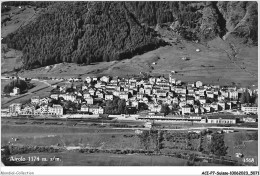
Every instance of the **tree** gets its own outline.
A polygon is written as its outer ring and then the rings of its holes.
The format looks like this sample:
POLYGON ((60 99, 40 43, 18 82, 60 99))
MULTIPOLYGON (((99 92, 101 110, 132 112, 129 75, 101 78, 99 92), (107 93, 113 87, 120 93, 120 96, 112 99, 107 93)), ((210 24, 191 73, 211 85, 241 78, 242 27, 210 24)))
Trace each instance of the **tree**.
POLYGON ((139 111, 148 110, 148 105, 144 103, 140 102, 138 105, 139 111))
POLYGON ((23 92, 26 91, 28 89, 33 87, 33 85, 26 82, 27 81, 22 80, 18 79, 20 80, 14 80, 5 86, 3 92, 7 94, 11 93, 12 91, 13 93, 13 88, 16 87, 18 87, 22 93, 23 92))
POLYGON ((141 145, 143 145, 146 151, 147 149, 148 151, 148 149, 150 145, 150 139, 151 141, 150 136, 150 131, 146 130, 145 130, 140 134, 138 135, 140 140, 141 145))
POLYGON ((214 133, 212 137, 211 143, 209 149, 210 147, 210 151, 214 154, 218 156, 225 156, 227 152, 228 147, 226 145, 225 147, 224 136, 223 134, 214 133))
POLYGON ((250 101, 250 95, 247 89, 246 90, 246 91, 242 93, 240 100, 240 101, 242 104, 247 103, 251 102, 250 101))
POLYGON ((168 115, 170 111, 170 109, 168 105, 169 104, 162 104, 161 111, 160 112, 165 114, 163 115, 168 115))
POLYGON ((126 103, 125 99, 121 99, 123 100, 119 100, 118 103, 118 112, 121 114, 125 114, 126 112, 126 103))

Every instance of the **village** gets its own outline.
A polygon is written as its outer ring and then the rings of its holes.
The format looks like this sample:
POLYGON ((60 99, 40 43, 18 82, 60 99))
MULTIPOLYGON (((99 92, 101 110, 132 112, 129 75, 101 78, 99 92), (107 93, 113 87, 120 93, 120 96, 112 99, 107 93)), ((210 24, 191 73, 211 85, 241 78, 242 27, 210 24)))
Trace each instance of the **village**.
MULTIPOLYGON (((124 78, 104 76, 100 77, 92 77, 88 76, 84 80, 76 78, 71 78, 67 80, 72 86, 53 86, 54 88, 48 97, 33 96, 27 104, 15 103, 11 104, 8 109, 2 109, 2 116, 10 117, 13 116, 30 116, 35 118, 45 116, 45 117, 74 118, 87 118, 100 117, 103 115, 120 117, 123 119, 152 121, 150 120, 165 121, 175 121, 207 123, 218 124, 235 124, 239 121, 248 122, 257 122, 257 116, 244 116, 257 114, 257 104, 246 101, 246 96, 253 96, 257 97, 257 89, 252 90, 247 88, 238 88, 234 86, 204 85, 202 81, 191 82, 185 83, 174 78, 174 73, 170 73, 168 79, 163 76, 156 77, 134 78, 124 78), (117 111, 109 110, 108 104, 118 103, 112 107, 117 111), (81 83, 76 85, 74 83, 81 83)), ((15 96, 20 94, 19 88, 15 87, 10 95, 15 96)))

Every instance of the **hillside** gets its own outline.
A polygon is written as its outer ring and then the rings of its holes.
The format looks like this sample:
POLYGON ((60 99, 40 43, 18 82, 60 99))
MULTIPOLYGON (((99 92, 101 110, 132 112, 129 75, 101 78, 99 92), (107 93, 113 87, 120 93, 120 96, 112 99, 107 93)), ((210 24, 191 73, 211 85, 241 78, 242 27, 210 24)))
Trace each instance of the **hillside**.
POLYGON ((70 62, 89 65, 91 63, 126 59, 134 56, 157 48, 166 45, 153 29, 157 24, 168 24, 169 31, 175 35, 179 35, 186 40, 198 40, 202 43, 212 40, 218 36, 226 40, 235 40, 239 39, 239 43, 257 44, 257 16, 258 14, 256 2, 145 2, 56 2, 50 5, 34 20, 22 28, 10 34, 2 40, 10 48, 21 50, 23 53, 22 59, 24 64, 24 68, 29 69, 64 62, 70 62))
POLYGON ((188 42, 183 40, 164 47, 138 55, 132 58, 119 61, 104 62, 94 63, 90 65, 82 66, 72 63, 62 63, 53 65, 49 68, 45 67, 29 70, 24 70, 19 73, 22 77, 40 77, 43 75, 47 77, 58 78, 82 77, 83 79, 89 76, 100 76, 104 75, 125 77, 133 75, 140 75, 140 72, 144 72, 150 75, 158 76, 163 75, 167 77, 169 73, 173 70, 177 72, 174 77, 185 82, 193 82, 199 80, 206 84, 230 85, 235 84, 240 87, 250 87, 257 84, 258 56, 257 58, 258 51, 257 47, 244 46, 242 47, 237 46, 238 55, 236 59, 235 59, 227 55, 232 52, 227 43, 219 38, 217 38, 208 43, 210 45, 206 46, 192 42, 188 42), (187 57, 190 59, 185 61, 181 59, 183 57, 187 57), (195 52, 198 47, 202 52, 195 52), (153 62, 157 63, 154 66, 153 62))
POLYGON ((3 41, 7 43, 8 47, 17 49, 23 51, 23 60, 25 64, 25 68, 31 68, 63 62, 72 62, 80 64, 89 64, 94 62, 118 60, 129 58, 138 53, 142 53, 146 51, 151 50, 165 43, 155 37, 155 33, 147 28, 142 26, 129 11, 125 8, 124 3, 106 2, 58 2, 50 7, 33 22, 18 31, 7 36, 3 41))

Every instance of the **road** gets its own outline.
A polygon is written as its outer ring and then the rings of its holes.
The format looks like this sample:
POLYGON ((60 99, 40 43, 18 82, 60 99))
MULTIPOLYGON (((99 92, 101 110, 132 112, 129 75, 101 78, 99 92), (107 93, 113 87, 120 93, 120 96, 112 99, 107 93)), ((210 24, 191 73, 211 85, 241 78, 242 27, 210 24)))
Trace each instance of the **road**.
MULTIPOLYGON (((251 130, 256 131, 259 129, 257 128, 253 128, 237 127, 223 127, 214 126, 210 127, 200 127, 186 128, 172 129, 168 128, 158 129, 156 130, 176 131, 191 130, 197 130, 212 129, 221 129, 236 130, 251 130)), ((111 129, 125 129, 140 130, 150 130, 150 128, 108 128, 111 129)))

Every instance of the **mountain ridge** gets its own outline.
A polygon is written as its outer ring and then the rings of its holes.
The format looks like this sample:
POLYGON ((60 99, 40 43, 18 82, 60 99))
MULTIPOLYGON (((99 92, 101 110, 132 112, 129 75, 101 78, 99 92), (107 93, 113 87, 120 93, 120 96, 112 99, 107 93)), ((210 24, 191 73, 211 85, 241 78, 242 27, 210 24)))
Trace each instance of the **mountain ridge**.
POLYGON ((233 37, 241 38, 243 43, 257 44, 257 26, 253 26, 257 21, 257 5, 255 9, 256 2, 160 2, 141 2, 57 2, 48 6, 48 9, 39 16, 36 21, 9 35, 2 41, 10 47, 23 51, 23 56, 24 68, 29 69, 64 62, 71 62, 88 65, 94 62, 120 60, 134 56, 154 49, 167 44, 159 38, 157 33, 149 26, 155 26, 156 24, 169 23, 176 21, 179 23, 174 32, 181 35, 185 40, 192 40, 207 41, 219 36, 226 40, 233 37))

